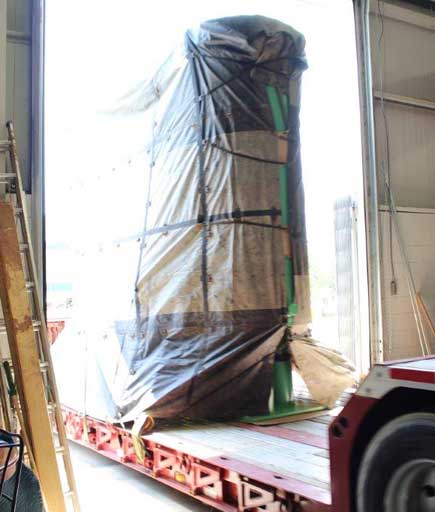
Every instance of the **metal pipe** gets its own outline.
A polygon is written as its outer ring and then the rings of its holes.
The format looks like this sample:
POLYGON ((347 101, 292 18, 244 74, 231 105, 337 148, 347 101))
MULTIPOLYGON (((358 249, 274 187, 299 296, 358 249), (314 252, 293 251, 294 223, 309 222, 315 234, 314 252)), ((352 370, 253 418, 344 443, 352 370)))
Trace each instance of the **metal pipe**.
POLYGON ((32 4, 32 67, 31 71, 32 93, 32 124, 31 147, 32 168, 31 173, 31 186, 32 200, 31 204, 32 232, 32 239, 33 249, 36 261, 38 286, 42 293, 43 307, 46 311, 45 252, 45 162, 44 148, 45 142, 44 115, 44 81, 45 63, 44 58, 45 48, 45 0, 35 0, 32 4))
POLYGON ((370 341, 371 363, 383 362, 383 346, 380 257, 377 175, 375 144, 375 130, 373 108, 373 95, 371 61, 369 11, 370 5, 370 0, 356 0, 355 5, 356 31, 359 68, 360 72, 359 76, 361 111, 363 160, 363 173, 365 208, 365 217, 367 252, 369 303, 370 341))

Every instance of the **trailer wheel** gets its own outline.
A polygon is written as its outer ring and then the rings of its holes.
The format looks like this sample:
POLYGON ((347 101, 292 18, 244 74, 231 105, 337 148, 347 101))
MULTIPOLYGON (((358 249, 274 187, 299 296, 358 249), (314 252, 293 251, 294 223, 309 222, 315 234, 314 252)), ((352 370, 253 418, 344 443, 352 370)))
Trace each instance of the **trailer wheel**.
POLYGON ((385 425, 374 437, 368 446, 362 460, 358 476, 357 487, 357 512, 435 512, 435 414, 425 413, 414 413, 399 417, 385 425))

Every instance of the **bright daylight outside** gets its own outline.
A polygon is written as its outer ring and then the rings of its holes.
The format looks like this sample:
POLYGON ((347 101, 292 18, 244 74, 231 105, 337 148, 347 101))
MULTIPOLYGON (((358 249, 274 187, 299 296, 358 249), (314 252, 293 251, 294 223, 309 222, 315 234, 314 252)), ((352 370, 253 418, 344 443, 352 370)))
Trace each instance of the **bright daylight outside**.
POLYGON ((139 234, 143 228, 146 181, 148 170, 144 152, 149 141, 153 119, 150 110, 141 116, 122 116, 117 112, 122 98, 152 75, 182 39, 185 29, 194 27, 204 20, 240 14, 259 14, 277 19, 292 26, 305 36, 308 67, 302 77, 301 132, 302 166, 306 205, 306 220, 308 234, 313 336, 329 346, 339 348, 339 331, 337 311, 336 256, 336 232, 337 202, 358 204, 362 219, 360 126, 352 2, 344 0, 249 1, 191 2, 156 2, 150 11, 149 3, 131 0, 122 4, 115 1, 70 2, 50 0, 47 5, 46 80, 46 151, 47 297, 49 320, 62 326, 78 307, 85 316, 122 314, 122 310, 129 307, 138 253, 129 254, 131 260, 122 262, 116 252, 116 241, 139 234), (102 260, 97 251, 104 246, 105 250, 102 260))
MULTIPOLYGON (((186 2, 141 2, 48 0, 46 24, 46 273, 48 318, 54 338, 52 352, 63 404, 77 414, 135 428, 149 428, 155 422, 183 417, 243 417, 248 423, 273 408, 272 415, 323 413, 325 403, 332 407, 340 394, 353 382, 348 366, 330 389, 320 380, 313 385, 325 400, 320 404, 302 371, 290 372, 286 329, 274 318, 287 295, 293 334, 312 337, 326 347, 342 351, 360 372, 364 367, 360 329, 359 276, 364 270, 359 257, 366 252, 357 219, 363 217, 360 122, 353 6, 349 0, 326 0, 186 2), (216 101, 216 117, 205 113, 212 140, 202 163, 208 184, 203 189, 196 170, 197 142, 191 131, 197 126, 187 59, 180 53, 187 29, 198 38, 197 26, 204 21, 240 15, 265 15, 258 21, 274 31, 291 34, 292 46, 276 44, 253 81, 233 75, 239 53, 251 50, 241 31, 222 35, 234 51, 200 65, 212 69, 202 85, 212 88, 206 110, 216 101), (297 141, 300 119, 300 144, 290 145, 289 163, 277 169, 276 134, 291 126, 297 141), (282 236, 289 224, 296 238, 293 244, 294 254, 283 259, 282 236), (207 209, 212 222, 204 232, 199 216, 207 209), (286 66, 294 66, 289 96, 286 66), (273 85, 264 86, 261 72, 269 72, 273 85), (269 123, 271 110, 274 127, 264 129, 262 114, 269 123), (282 61, 284 66, 271 74, 270 67, 282 61), (221 134, 234 131, 232 142, 221 134), (291 196, 285 189, 293 182, 291 196)), ((210 25, 203 29, 209 39, 222 37, 210 25)), ((328 363, 332 379, 335 363, 328 363)), ((84 496, 94 501, 94 492, 84 496)))

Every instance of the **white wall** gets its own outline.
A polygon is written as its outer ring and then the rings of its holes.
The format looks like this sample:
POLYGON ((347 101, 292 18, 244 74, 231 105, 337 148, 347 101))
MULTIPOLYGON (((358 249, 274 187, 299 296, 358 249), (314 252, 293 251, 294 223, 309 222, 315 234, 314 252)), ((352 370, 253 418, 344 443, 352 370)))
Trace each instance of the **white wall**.
MULTIPOLYGON (((435 111, 426 110, 408 106, 384 103, 389 133, 390 145, 390 164, 392 188, 396 204, 402 206, 411 206, 421 208, 435 208, 435 111)), ((383 163, 386 159, 386 150, 384 122, 379 102, 376 102, 375 107, 377 162, 379 173, 379 180, 380 202, 387 204, 385 197, 384 175, 381 171, 383 163)), ((435 32, 434 34, 434 57, 435 55, 435 32)))
POLYGON ((382 1, 379 8, 377 0, 372 3, 372 10, 371 20, 372 32, 371 43, 373 59, 373 77, 375 89, 379 91, 381 82, 381 68, 384 72, 383 83, 385 92, 435 101, 435 60, 433 56, 435 45, 434 37, 435 29, 435 16, 427 11, 419 10, 407 4, 397 2, 393 5, 382 1), (382 20, 383 18, 383 34, 380 46, 379 41, 382 30, 382 20))
MULTIPOLYGON (((397 287, 397 295, 388 294, 391 280, 391 270, 388 264, 383 265, 383 288, 385 292, 383 298, 385 345, 384 350, 386 359, 406 358, 422 354, 408 290, 406 268, 399 247, 395 230, 393 230, 393 236, 392 255, 396 273, 397 287)), ((435 321, 435 210, 407 208, 400 208, 398 215, 398 221, 416 287, 420 293, 431 317, 435 321)), ((390 255, 389 242, 389 214, 386 210, 380 213, 381 236, 383 243, 383 254, 389 259, 390 255)), ((428 324, 424 323, 425 330, 429 344, 435 349, 435 342, 429 328, 428 324)))
MULTIPOLYGON (((375 13, 371 16, 372 38, 371 36, 374 91, 383 91, 387 99, 391 94, 412 99, 435 101, 435 25, 434 18, 408 9, 393 7, 381 1, 380 9, 376 1, 372 9, 375 13), (412 23, 404 22, 408 18, 412 23)), ((390 164, 393 191, 397 205, 427 208, 435 207, 435 146, 433 142, 435 133, 435 111, 408 106, 398 105, 385 100, 384 108, 390 139, 390 164)), ((387 154, 385 125, 381 110, 381 103, 378 97, 375 101, 376 146, 378 169, 387 164, 387 154)), ((381 171, 379 172, 380 198, 381 202, 384 180, 381 171)))
MULTIPOLYGON (((420 209, 435 209, 435 22, 432 14, 398 2, 394 4, 374 1, 371 7, 371 36, 372 66, 375 96, 374 102, 379 198, 380 205, 388 205, 388 196, 385 186, 385 174, 388 168, 387 135, 389 139, 389 165, 393 195, 396 205, 401 211, 399 218, 400 230, 406 245, 417 290, 421 292, 435 321, 435 233, 435 212, 420 209), (420 108, 391 101, 413 103, 424 100, 428 108, 420 108), (382 89, 384 97, 383 108, 378 94, 382 89)), ((421 355, 402 259, 398 250, 395 233, 393 233, 393 244, 391 248, 389 232, 390 226, 389 213, 380 212, 380 231, 382 255, 381 267, 384 345, 385 358, 390 359, 421 355), (397 295, 391 292, 392 266, 396 269, 397 295), (391 265, 391 251, 394 260, 391 265)))

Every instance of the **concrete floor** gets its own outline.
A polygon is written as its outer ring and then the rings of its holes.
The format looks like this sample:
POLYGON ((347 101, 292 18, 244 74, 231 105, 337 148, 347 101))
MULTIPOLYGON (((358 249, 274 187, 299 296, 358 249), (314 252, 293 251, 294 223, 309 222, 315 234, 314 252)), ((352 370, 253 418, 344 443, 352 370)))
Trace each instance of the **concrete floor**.
POLYGON ((162 484, 76 444, 70 443, 71 451, 82 511, 87 512, 103 511, 107 512, 128 510, 130 512, 140 511, 159 512, 202 512, 214 510, 197 502, 192 498, 174 490, 162 484))

